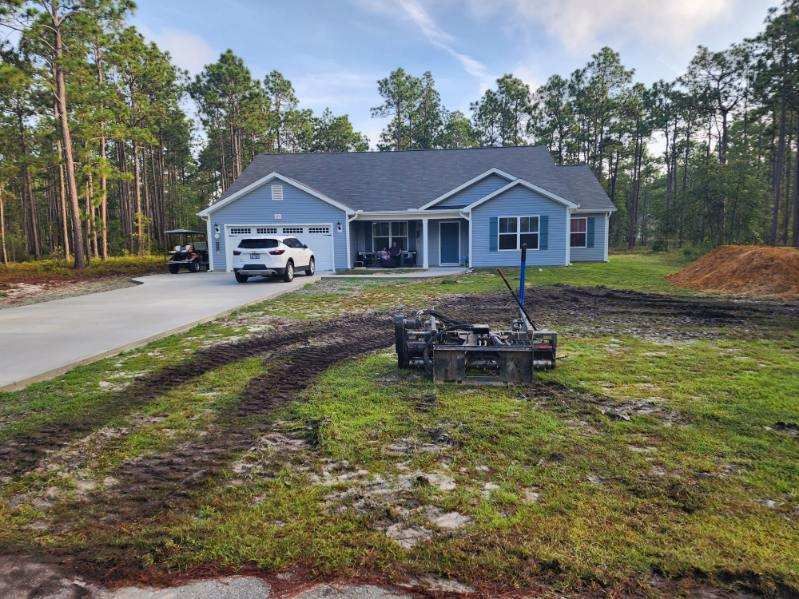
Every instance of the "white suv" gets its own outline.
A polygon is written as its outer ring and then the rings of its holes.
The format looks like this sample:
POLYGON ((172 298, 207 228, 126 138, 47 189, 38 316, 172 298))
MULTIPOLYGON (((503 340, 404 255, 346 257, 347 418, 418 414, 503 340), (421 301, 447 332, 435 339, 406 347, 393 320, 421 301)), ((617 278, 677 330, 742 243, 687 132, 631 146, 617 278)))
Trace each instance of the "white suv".
POLYGON ((304 244, 294 237, 276 236, 242 239, 233 253, 233 268, 237 282, 246 283, 251 276, 281 276, 286 283, 292 281, 296 270, 304 269, 306 275, 313 275, 315 271, 315 259, 311 250, 304 244))

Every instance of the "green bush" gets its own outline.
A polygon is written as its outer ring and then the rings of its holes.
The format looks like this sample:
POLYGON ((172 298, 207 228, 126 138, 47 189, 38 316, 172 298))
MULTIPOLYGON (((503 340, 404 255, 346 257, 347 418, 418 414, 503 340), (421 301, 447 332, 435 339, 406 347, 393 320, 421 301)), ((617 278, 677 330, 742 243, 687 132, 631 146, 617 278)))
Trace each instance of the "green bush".
POLYGON ((83 280, 117 276, 137 276, 148 273, 161 272, 165 269, 165 259, 163 255, 147 255, 145 256, 127 256, 111 257, 106 260, 93 259, 84 270, 74 270, 72 261, 49 259, 12 263, 5 266, 0 266, 0 282, 23 282, 31 280, 83 280))

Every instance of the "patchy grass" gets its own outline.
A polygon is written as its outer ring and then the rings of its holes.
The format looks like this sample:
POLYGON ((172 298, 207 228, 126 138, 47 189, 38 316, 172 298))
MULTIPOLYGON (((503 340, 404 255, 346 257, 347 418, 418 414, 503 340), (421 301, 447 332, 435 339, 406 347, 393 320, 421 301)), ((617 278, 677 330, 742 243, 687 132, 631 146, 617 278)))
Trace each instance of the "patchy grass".
MULTIPOLYGON (((295 403, 267 416, 268 432, 234 457, 217 478, 175 508, 132 523, 105 525, 96 519, 93 492, 112 491, 119 467, 158 455, 177 455, 189 441, 200 444, 239 403, 247 382, 280 365, 280 355, 244 358, 222 365, 135 407, 109 401, 139 375, 182 362, 200 347, 255 335, 303 320, 323 320, 353 311, 418 306, 445 296, 500 291, 502 283, 489 271, 432 281, 333 281, 319 284, 113 358, 79 368, 58 379, 0 395, 0 444, 89 417, 97 420, 93 430, 48 455, 38 469, 0 481, 0 549, 86 556, 100 564, 124 561, 152 573, 240 569, 253 564, 269 572, 302 566, 322 576, 375 575, 397 581, 429 574, 458 580, 490 595, 497 589, 550 587, 558 591, 672 594, 684 582, 784 594, 799 592, 799 533, 793 524, 799 509, 799 444, 793 428, 799 408, 799 333, 790 321, 776 338, 734 328, 694 339, 599 333, 579 327, 561 339, 562 364, 530 388, 436 386, 416 373, 398 372, 392 350, 381 351, 328 369, 295 403), (422 536, 404 545, 396 540, 409 531, 422 536)), ((670 256, 622 254, 609 263, 529 271, 530 284, 602 285, 622 289, 674 292, 663 276, 677 268, 670 256)))
POLYGON ((799 445, 771 427, 795 414, 799 382, 788 373, 796 366, 798 340, 775 348, 767 342, 713 345, 701 341, 667 346, 632 338, 614 339, 579 338, 565 341, 570 364, 543 378, 608 396, 615 407, 647 399, 663 412, 633 414, 628 420, 610 417, 589 405, 566 402, 546 389, 439 387, 416 377, 398 377, 390 351, 329 370, 307 397, 284 416, 301 429, 307 422, 323 422, 317 450, 307 455, 313 473, 324 472, 332 460, 357 477, 338 483, 294 474, 287 468, 274 481, 254 481, 223 496, 209 497, 200 517, 189 520, 174 531, 183 550, 170 554, 171 566, 183 568, 222 558, 232 563, 254 562, 268 568, 283 567, 297 559, 330 574, 373 566, 388 572, 435 573, 480 585, 531 586, 544 579, 564 590, 594 582, 612 588, 647 579, 653 571, 673 578, 700 573, 720 585, 728 576, 758 574, 761 591, 799 585, 799 532, 791 523, 799 502, 799 445), (419 505, 467 516, 471 521, 459 530, 434 532, 432 540, 405 551, 386 539, 381 521, 394 509, 396 519, 433 529, 419 505), (343 513, 325 497, 351 489, 353 498, 368 493, 373 476, 390 479, 409 471, 452 478, 455 488, 444 492, 428 484, 362 505, 342 500, 343 513), (607 360, 607 344, 620 346, 612 361, 607 360), (391 452, 398 440, 408 441, 410 449, 391 452))

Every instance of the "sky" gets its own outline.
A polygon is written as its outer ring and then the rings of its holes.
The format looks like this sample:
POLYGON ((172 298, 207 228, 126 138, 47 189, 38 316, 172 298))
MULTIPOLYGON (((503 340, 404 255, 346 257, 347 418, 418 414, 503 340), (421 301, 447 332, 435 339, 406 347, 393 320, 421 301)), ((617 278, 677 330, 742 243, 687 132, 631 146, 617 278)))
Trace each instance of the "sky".
POLYGON ((553 74, 567 75, 590 60, 590 55, 606 44, 620 53, 624 65, 635 70, 636 79, 647 84, 659 79, 672 79, 682 73, 700 43, 716 50, 759 32, 769 7, 778 3, 774 0, 271 0, 138 0, 138 8, 131 20, 150 39, 169 52, 177 64, 194 75, 228 48, 243 58, 255 78, 277 69, 293 82, 301 105, 319 112, 328 106, 337 114, 348 114, 357 129, 368 136, 373 147, 385 122, 370 117, 370 108, 381 103, 375 82, 399 66, 416 75, 431 70, 447 109, 464 111, 503 74, 512 72, 535 88, 553 74))

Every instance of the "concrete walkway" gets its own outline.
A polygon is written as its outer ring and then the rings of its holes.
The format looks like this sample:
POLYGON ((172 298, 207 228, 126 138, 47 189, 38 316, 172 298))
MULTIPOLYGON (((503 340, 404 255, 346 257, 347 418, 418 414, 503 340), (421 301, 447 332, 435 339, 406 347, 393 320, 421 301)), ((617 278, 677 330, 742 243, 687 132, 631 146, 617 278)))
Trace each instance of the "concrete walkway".
POLYGON ((410 269, 399 272, 393 272, 389 269, 374 269, 368 268, 358 269, 354 269, 350 272, 341 274, 329 273, 322 275, 322 279, 345 278, 374 279, 421 279, 464 274, 470 270, 466 267, 431 267, 427 269, 410 269))
POLYGON ((212 319, 239 307, 296 290, 318 278, 298 275, 291 284, 276 280, 255 279, 243 285, 236 283, 231 272, 152 275, 135 279, 141 285, 0 310, 0 390, 17 389, 36 381, 54 377, 78 365, 105 357, 212 319))

